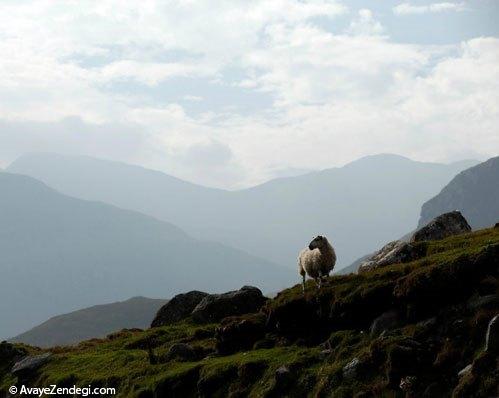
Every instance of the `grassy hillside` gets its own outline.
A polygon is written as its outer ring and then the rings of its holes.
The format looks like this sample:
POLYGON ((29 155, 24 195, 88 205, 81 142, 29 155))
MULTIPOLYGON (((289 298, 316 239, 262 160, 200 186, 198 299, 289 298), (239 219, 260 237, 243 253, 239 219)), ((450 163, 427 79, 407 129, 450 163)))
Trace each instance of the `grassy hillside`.
POLYGON ((167 302, 167 300, 142 297, 134 297, 125 301, 99 305, 56 316, 10 340, 43 347, 48 347, 56 345, 68 345, 92 338, 104 337, 111 332, 125 328, 144 328, 149 326, 159 308, 167 302))
MULTIPOLYGON (((439 242, 420 242, 425 257, 410 263, 393 265, 359 275, 332 276, 320 292, 311 281, 304 295, 298 285, 283 291, 265 304, 260 313, 227 318, 219 324, 197 325, 188 320, 172 326, 145 330, 125 330, 102 339, 83 342, 76 347, 50 349, 54 354, 50 362, 29 377, 28 382, 34 385, 72 385, 115 386, 120 397, 202 396, 207 397, 300 397, 305 396, 330 397, 391 397, 406 396, 400 387, 401 380, 417 397, 468 397, 497 396, 497 374, 496 355, 484 351, 485 334, 488 322, 498 311, 497 302, 482 300, 498 294, 499 232, 497 228, 450 238, 439 242), (398 313, 397 324, 380 334, 370 333, 369 328, 375 318, 388 310, 398 313), (177 342, 188 343, 194 350, 196 358, 185 362, 167 357, 168 349, 177 342), (473 364, 473 370, 460 378, 457 373, 469 364, 473 364)), ((4 390, 17 380, 5 370, 0 376, 0 390, 4 390)), ((42 350, 28 347, 34 353, 42 350)))

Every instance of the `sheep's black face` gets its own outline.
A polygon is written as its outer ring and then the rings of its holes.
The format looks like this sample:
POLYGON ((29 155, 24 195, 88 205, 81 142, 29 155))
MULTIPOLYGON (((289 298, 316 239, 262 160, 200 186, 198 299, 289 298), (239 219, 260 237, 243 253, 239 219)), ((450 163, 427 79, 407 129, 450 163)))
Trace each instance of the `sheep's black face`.
POLYGON ((314 250, 314 249, 323 247, 327 241, 325 237, 319 235, 311 241, 308 247, 309 247, 309 250, 314 250))

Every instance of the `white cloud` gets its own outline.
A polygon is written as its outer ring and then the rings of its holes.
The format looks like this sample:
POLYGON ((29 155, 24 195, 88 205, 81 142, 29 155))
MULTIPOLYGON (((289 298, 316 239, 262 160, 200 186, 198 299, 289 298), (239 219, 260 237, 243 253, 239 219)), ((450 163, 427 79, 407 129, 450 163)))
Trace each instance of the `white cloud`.
POLYGON ((421 14, 428 13, 435 13, 453 11, 462 11, 466 10, 466 6, 464 2, 455 3, 453 2, 444 2, 434 3, 427 5, 414 5, 408 2, 397 5, 393 8, 393 12, 397 15, 421 14))
POLYGON ((445 161, 471 153, 489 157, 499 153, 499 38, 478 38, 451 45, 419 45, 395 42, 378 19, 380 14, 366 9, 349 11, 339 3, 325 0, 225 1, 145 1, 140 3, 104 0, 84 8, 73 2, 43 1, 28 3, 9 2, 0 4, 0 119, 0 162, 4 163, 25 151, 40 150, 93 155, 137 163, 205 184, 236 188, 261 182, 287 169, 312 170, 340 165, 362 155, 391 151, 422 160, 445 161), (350 20, 339 34, 330 29, 339 15, 350 20), (255 106, 248 92, 268 99, 268 105, 255 106), (238 94, 242 97, 238 108, 231 102, 238 94), (226 106, 214 107, 216 100, 226 106))
POLYGON ((351 22, 348 32, 360 35, 375 35, 383 33, 384 29, 380 22, 376 21, 371 10, 367 9, 361 9, 358 13, 358 17, 351 22))

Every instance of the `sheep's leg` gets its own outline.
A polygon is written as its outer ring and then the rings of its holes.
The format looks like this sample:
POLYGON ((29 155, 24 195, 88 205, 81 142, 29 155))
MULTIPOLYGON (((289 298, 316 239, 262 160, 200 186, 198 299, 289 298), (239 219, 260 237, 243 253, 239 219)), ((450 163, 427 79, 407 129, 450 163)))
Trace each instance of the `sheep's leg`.
POLYGON ((302 274, 302 288, 304 294, 305 292, 305 282, 306 278, 305 274, 302 274))
POLYGON ((319 277, 315 279, 317 285, 319 290, 321 289, 321 280, 322 280, 320 276, 319 277))

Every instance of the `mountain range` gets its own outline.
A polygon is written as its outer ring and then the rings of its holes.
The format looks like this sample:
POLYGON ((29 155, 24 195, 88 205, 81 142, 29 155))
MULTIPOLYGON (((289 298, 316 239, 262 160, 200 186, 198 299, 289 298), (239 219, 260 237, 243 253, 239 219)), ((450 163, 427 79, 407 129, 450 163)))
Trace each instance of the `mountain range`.
POLYGON ((490 227, 492 223, 499 222, 499 157, 494 157, 482 163, 463 171, 456 176, 444 187, 440 193, 423 204, 418 226, 424 225, 429 221, 440 214, 454 210, 459 210, 465 217, 468 221, 471 227, 475 229, 490 227))
POLYGON ((365 157, 344 166, 287 178, 279 178, 251 188, 235 191, 208 188, 186 182, 160 172, 120 163, 86 157, 74 157, 39 153, 22 156, 7 168, 9 172, 29 175, 68 195, 83 199, 103 201, 125 209, 137 211, 177 225, 191 235, 200 239, 217 241, 281 265, 295 269, 297 252, 317 234, 327 235, 338 253, 338 270, 365 253, 371 252, 384 242, 395 239, 416 227, 421 205, 437 193, 459 172, 477 163, 476 161, 463 161, 446 165, 442 164, 417 162, 397 155, 380 155, 365 157))
POLYGON ((245 284, 252 283, 267 291, 273 291, 290 283, 295 277, 294 272, 257 257, 219 243, 194 239, 176 226, 143 214, 99 202, 81 200, 64 195, 31 177, 2 172, 0 176, 0 312, 2 321, 0 325, 0 339, 14 336, 53 316, 93 305, 140 296, 167 298, 180 291, 198 289, 210 292, 238 288, 245 284))

